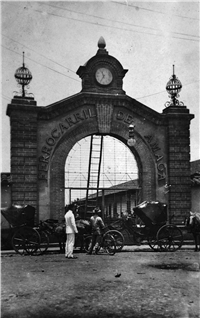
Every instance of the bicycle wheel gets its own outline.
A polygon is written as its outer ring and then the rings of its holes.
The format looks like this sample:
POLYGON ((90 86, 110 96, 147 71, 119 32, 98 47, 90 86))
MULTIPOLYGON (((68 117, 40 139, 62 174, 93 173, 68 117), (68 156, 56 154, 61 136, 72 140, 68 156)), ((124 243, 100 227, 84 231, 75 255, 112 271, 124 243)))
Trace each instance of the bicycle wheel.
POLYGON ((13 248, 18 254, 23 255, 27 253, 29 255, 36 251, 40 243, 40 236, 38 232, 32 228, 30 227, 21 227, 15 232, 12 238, 12 246, 13 248))
POLYGON ((50 238, 49 240, 49 235, 44 231, 39 231, 40 239, 40 243, 36 251, 32 252, 34 253, 32 254, 36 256, 44 254, 47 250, 49 246, 50 238))
POLYGON ((125 240, 123 234, 120 232, 116 230, 108 230, 110 231, 106 232, 106 234, 109 234, 113 236, 115 240, 116 246, 116 252, 117 252, 121 251, 124 245, 125 240))
POLYGON ((171 251, 173 252, 181 248, 181 247, 183 243, 183 236, 182 232, 177 226, 173 225, 163 225, 159 230, 157 234, 157 240, 160 247, 161 251, 171 251))
POLYGON ((84 239, 84 244, 83 242, 84 246, 84 251, 87 252, 89 251, 89 248, 92 241, 92 236, 86 236, 84 239))
POLYGON ((116 251, 116 243, 114 238, 111 234, 107 233, 103 236, 103 247, 105 250, 109 255, 114 255, 116 251))

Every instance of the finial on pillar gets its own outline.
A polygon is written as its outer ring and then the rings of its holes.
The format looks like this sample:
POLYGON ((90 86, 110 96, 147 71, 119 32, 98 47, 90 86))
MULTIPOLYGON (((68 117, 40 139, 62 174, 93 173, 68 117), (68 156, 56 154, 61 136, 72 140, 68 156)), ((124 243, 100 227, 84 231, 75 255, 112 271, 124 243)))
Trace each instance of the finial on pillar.
POLYGON ((165 105, 166 107, 171 106, 182 106, 185 104, 177 99, 178 96, 179 98, 179 92, 181 91, 182 87, 181 81, 176 77, 175 72, 175 67, 173 64, 173 74, 168 82, 167 81, 166 89, 168 93, 171 100, 166 102, 165 105))
POLYGON ((107 50, 105 49, 106 45, 106 43, 103 37, 101 36, 99 39, 98 44, 98 48, 99 48, 97 52, 97 54, 108 54, 107 50))
POLYGON ((103 37, 101 36, 99 39, 98 43, 98 47, 102 49, 104 49, 106 45, 106 43, 103 37))
POLYGON ((19 86, 20 84, 22 88, 20 93, 17 94, 21 94, 22 97, 26 97, 26 93, 25 86, 28 86, 32 79, 32 75, 28 68, 25 67, 24 58, 24 51, 23 54, 23 60, 22 67, 18 68, 15 73, 15 78, 19 86))

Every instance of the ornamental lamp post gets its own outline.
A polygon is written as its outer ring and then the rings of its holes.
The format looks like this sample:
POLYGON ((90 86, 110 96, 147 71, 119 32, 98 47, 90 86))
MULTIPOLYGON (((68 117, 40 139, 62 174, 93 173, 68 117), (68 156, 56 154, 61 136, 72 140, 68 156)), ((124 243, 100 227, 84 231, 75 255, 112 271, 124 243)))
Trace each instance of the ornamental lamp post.
POLYGON ((182 106, 185 104, 177 99, 178 96, 179 98, 179 92, 180 92, 182 88, 182 84, 181 82, 176 76, 174 71, 175 69, 174 64, 173 66, 173 74, 169 80, 166 85, 166 89, 169 95, 170 99, 170 101, 168 101, 165 103, 165 107, 172 106, 182 106))
POLYGON ((127 145, 130 147, 134 147, 134 146, 136 143, 136 141, 134 137, 134 131, 135 125, 131 124, 130 124, 128 128, 129 130, 129 137, 127 141, 127 145))

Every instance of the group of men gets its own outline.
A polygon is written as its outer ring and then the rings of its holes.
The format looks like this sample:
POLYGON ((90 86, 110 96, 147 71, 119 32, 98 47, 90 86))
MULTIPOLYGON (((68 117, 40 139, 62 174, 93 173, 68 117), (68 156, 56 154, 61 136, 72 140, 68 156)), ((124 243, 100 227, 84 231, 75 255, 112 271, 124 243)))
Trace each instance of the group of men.
MULTIPOLYGON (((76 210, 76 205, 74 204, 69 204, 65 209, 65 214, 66 234, 65 255, 66 258, 70 259, 74 259, 78 258, 74 256, 73 253, 75 241, 75 234, 79 232, 78 231, 75 220, 75 216, 74 214, 76 210)), ((95 246, 95 253, 96 253, 98 249, 101 242, 101 236, 102 232, 105 227, 104 223, 102 219, 99 214, 101 213, 101 210, 97 207, 93 210, 93 214, 91 218, 90 217, 90 221, 92 232, 92 240, 87 254, 92 254, 93 249, 95 246)))

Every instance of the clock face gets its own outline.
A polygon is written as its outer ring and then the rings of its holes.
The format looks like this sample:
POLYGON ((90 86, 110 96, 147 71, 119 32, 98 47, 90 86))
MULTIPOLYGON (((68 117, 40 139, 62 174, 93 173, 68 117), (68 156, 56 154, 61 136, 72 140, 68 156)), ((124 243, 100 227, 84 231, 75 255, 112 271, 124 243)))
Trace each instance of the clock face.
POLYGON ((97 70, 95 75, 97 82, 101 84, 102 85, 107 85, 111 83, 113 78, 113 76, 110 70, 106 68, 102 67, 97 70))

